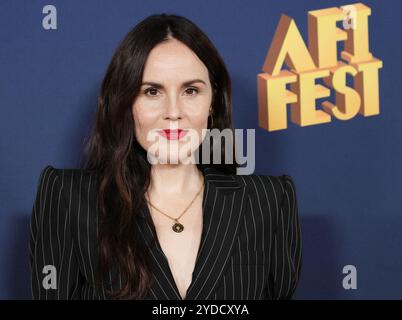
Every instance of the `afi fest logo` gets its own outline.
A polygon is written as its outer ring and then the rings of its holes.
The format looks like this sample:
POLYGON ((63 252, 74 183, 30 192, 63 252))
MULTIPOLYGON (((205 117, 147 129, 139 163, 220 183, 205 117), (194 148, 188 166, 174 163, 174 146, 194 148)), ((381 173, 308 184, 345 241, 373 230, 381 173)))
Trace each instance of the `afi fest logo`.
POLYGON ((371 14, 371 9, 362 3, 318 10, 308 12, 308 49, 293 19, 285 15, 281 17, 262 69, 264 73, 258 74, 258 110, 259 126, 269 131, 287 129, 287 104, 291 105, 290 120, 294 123, 303 126, 315 125, 330 122, 332 116, 340 120, 348 120, 354 117, 359 113, 365 117, 379 114, 379 83, 378 76, 379 70, 382 66, 382 61, 374 57, 369 50, 368 18, 371 14), (343 40, 344 50, 339 53, 342 60, 338 60, 337 44, 343 40), (323 110, 316 109, 316 99, 326 99, 321 104, 323 110), (334 90, 334 102, 324 98, 331 97, 331 90, 334 90), (353 86, 349 86, 347 82, 348 77, 353 79, 353 86), (342 29, 338 28, 336 23, 342 23, 342 29), (285 63, 287 68, 281 69, 285 63))

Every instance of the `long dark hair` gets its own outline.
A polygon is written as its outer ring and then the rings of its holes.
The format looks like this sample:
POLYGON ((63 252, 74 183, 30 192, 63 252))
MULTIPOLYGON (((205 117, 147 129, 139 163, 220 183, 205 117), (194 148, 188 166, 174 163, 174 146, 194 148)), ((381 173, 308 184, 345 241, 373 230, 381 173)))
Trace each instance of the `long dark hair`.
MULTIPOLYGON (((207 67, 213 91, 212 105, 213 127, 221 130, 228 128, 232 130, 231 95, 231 84, 228 72, 222 59, 210 40, 194 23, 179 15, 158 14, 150 16, 135 26, 122 41, 116 50, 109 65, 102 83, 98 99, 98 107, 95 121, 85 142, 84 152, 80 162, 80 169, 96 171, 99 178, 98 193, 98 207, 99 211, 98 230, 99 260, 96 285, 102 290, 106 290, 102 283, 110 282, 109 273, 116 265, 124 282, 118 291, 107 290, 107 295, 112 298, 122 298, 141 299, 145 298, 152 283, 152 273, 147 251, 140 247, 135 229, 138 213, 146 203, 144 195, 149 185, 151 165, 148 161, 146 151, 137 143, 132 115, 132 105, 140 89, 146 60, 151 50, 158 44, 170 38, 175 38, 189 47, 207 67)), ((233 164, 225 164, 224 146, 222 146, 221 164, 213 164, 211 160, 208 166, 213 167, 225 173, 235 174, 238 166, 234 158, 233 164)), ((208 118, 208 128, 211 129, 211 119, 208 118)), ((197 151, 202 153, 202 143, 197 151)), ((214 156, 211 143, 211 159, 214 156)), ((200 170, 202 163, 197 163, 200 170)), ((115 276, 113 281, 117 281, 115 276)))

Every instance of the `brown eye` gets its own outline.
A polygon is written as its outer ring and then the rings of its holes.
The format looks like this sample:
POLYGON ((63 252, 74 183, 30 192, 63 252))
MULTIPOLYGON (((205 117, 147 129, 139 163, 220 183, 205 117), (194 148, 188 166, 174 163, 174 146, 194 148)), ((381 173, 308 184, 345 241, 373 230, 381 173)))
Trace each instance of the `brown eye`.
POLYGON ((156 96, 158 94, 158 90, 155 88, 151 88, 153 87, 149 88, 144 91, 145 95, 152 96, 156 96))
POLYGON ((198 89, 193 87, 189 88, 187 88, 186 91, 185 91, 187 95, 194 95, 198 93, 198 89))

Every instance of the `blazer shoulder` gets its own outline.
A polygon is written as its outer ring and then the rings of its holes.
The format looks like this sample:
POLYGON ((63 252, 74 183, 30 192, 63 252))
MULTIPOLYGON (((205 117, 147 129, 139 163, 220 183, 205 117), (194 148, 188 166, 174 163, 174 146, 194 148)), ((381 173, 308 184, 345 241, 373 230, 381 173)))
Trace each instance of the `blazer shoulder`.
POLYGON ((270 185, 274 185, 277 187, 284 189, 288 185, 294 185, 294 178, 291 176, 286 174, 278 175, 269 175, 253 174, 251 175, 234 175, 235 179, 237 179, 241 184, 246 185, 251 188, 256 187, 263 185, 265 186, 270 185))
POLYGON ((52 194, 60 192, 66 206, 70 204, 72 198, 74 206, 74 201, 78 201, 80 199, 85 199, 89 190, 91 191, 91 195, 96 195, 96 186, 98 183, 98 175, 94 172, 89 170, 72 168, 57 168, 47 164, 41 171, 37 187, 38 192, 44 190, 49 193, 49 197, 45 197, 45 199, 51 198, 52 194), (49 189, 48 186, 52 186, 49 189))
POLYGON ((70 223, 76 223, 78 216, 78 212, 85 202, 89 208, 95 208, 96 204, 98 180, 98 176, 95 172, 88 170, 72 168, 57 168, 50 165, 46 165, 41 172, 37 188, 37 194, 36 199, 49 206, 53 198, 58 198, 69 213, 70 223))
POLYGON ((295 194, 295 185, 294 178, 288 174, 276 175, 270 175, 255 174, 251 175, 235 175, 236 179, 249 190, 250 193, 260 196, 262 195, 270 198, 274 198, 277 202, 285 197, 286 193, 295 194))
POLYGON ((75 183, 76 181, 93 179, 97 179, 98 177, 97 173, 91 170, 80 169, 74 168, 57 168, 51 165, 47 165, 41 170, 40 177, 40 181, 46 176, 51 176, 55 179, 59 179, 63 185, 66 183, 75 183))

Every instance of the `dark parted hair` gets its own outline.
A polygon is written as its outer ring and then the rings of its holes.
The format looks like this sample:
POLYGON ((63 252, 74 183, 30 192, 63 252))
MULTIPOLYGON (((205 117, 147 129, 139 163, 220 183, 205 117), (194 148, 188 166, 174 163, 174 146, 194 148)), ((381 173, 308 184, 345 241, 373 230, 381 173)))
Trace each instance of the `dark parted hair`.
MULTIPOLYGON (((96 171, 98 178, 98 262, 96 286, 100 290, 105 290, 108 298, 127 299, 142 299, 146 297, 153 280, 150 261, 147 250, 141 246, 135 227, 140 212, 146 204, 145 194, 150 182, 151 165, 147 159, 147 153, 136 140, 134 122, 132 116, 132 106, 140 91, 145 63, 150 52, 156 45, 171 38, 180 41, 192 50, 207 67, 213 91, 212 104, 213 127, 221 130, 228 128, 232 130, 231 84, 229 75, 222 58, 210 40, 193 22, 179 15, 165 14, 155 14, 146 18, 136 25, 123 39, 114 53, 100 88, 96 117, 84 142, 84 151, 80 160, 80 169, 96 171), (114 286, 104 286, 110 283, 109 272, 113 275, 112 283, 116 283, 119 274, 123 282, 119 290, 113 290, 114 286)), ((225 164, 224 143, 222 143, 220 164, 213 164, 213 147, 211 142, 211 160, 209 166, 229 174, 235 174, 238 166, 234 156, 233 164, 225 164)), ((208 128, 211 129, 211 118, 208 118, 208 128)), ((202 143, 197 151, 202 153, 202 143)), ((196 163, 200 170, 202 163, 196 163)))

